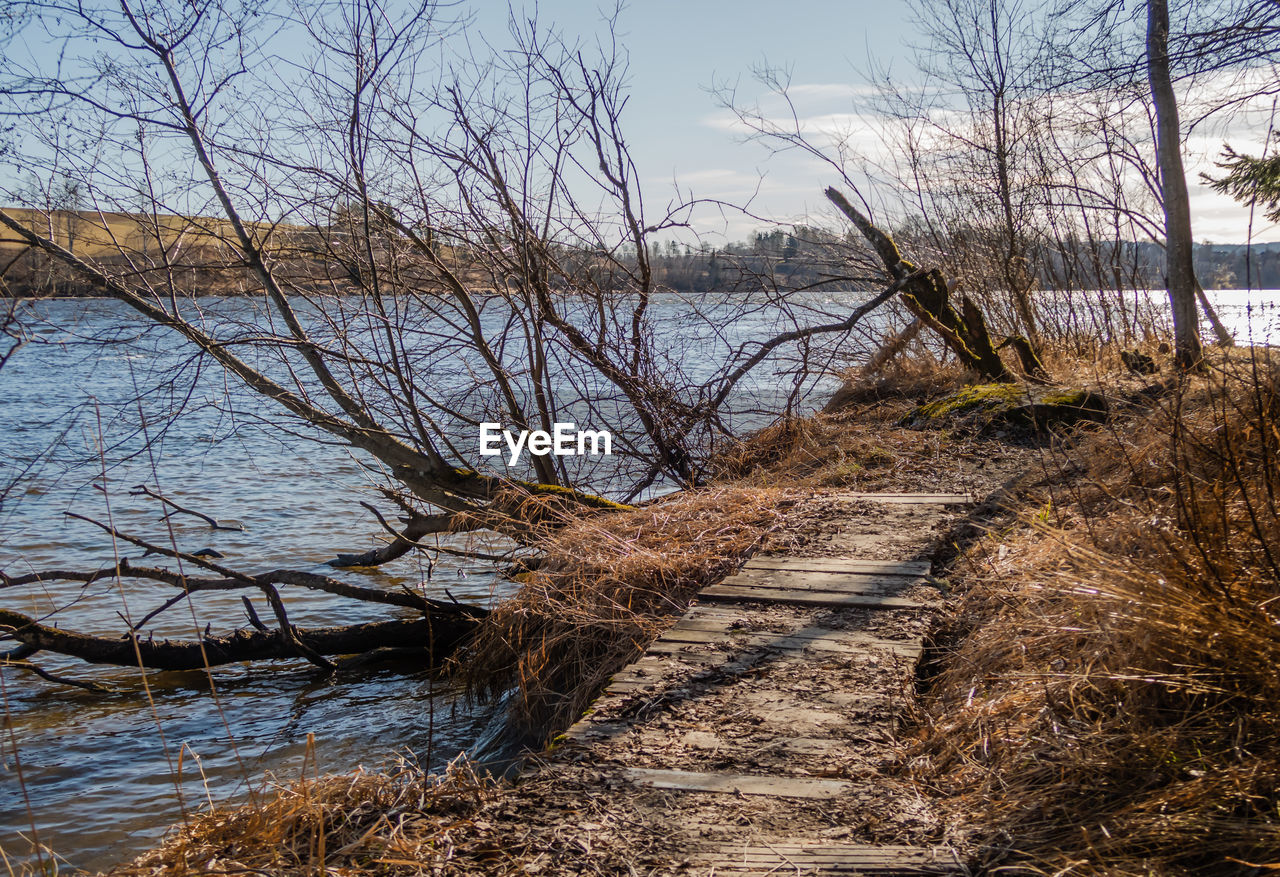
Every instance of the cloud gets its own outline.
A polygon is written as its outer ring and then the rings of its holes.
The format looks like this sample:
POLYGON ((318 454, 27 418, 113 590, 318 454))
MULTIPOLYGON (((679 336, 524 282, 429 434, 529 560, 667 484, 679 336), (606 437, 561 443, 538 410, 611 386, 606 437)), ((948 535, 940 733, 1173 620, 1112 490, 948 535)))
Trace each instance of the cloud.
POLYGON ((793 99, 815 100, 852 99, 876 97, 880 94, 878 86, 867 84, 843 83, 805 83, 788 86, 787 90, 793 99))
POLYGON ((700 170, 679 173, 679 179, 682 184, 691 185, 706 182, 720 183, 725 182, 739 182, 744 175, 741 169, 727 168, 709 168, 700 170))
MULTIPOLYGON (((756 196, 753 203, 757 210, 782 219, 797 219, 815 206, 822 209, 821 187, 838 182, 839 171, 799 149, 778 149, 778 140, 753 149, 741 142, 757 132, 732 111, 722 110, 703 116, 699 121, 707 136, 728 135, 740 141, 717 152, 709 167, 693 167, 678 173, 679 184, 704 190, 702 194, 729 199, 756 196), (745 170, 754 164, 766 173, 762 181, 758 172, 745 170)), ((891 170, 902 153, 889 116, 864 99, 875 92, 873 88, 847 83, 801 83, 789 87, 790 105, 777 94, 763 94, 750 109, 760 123, 782 133, 798 131, 845 169, 872 165, 891 170)), ((1221 117, 1212 125, 1197 126, 1187 140, 1185 158, 1196 238, 1225 242, 1243 242, 1251 235, 1257 241, 1280 240, 1280 227, 1267 223, 1260 210, 1254 212, 1252 233, 1248 208, 1202 184, 1200 174, 1218 172, 1214 165, 1225 141, 1242 150, 1259 153, 1273 121, 1269 96, 1221 117)), ((927 140, 947 130, 962 138, 971 125, 968 113, 945 107, 931 110, 930 123, 918 130, 927 140)), ((867 197, 893 199, 897 192, 890 187, 872 184, 866 191, 867 197)), ((1204 93, 1185 98, 1191 116, 1204 106, 1204 93)), ((1153 144, 1138 142, 1138 150, 1153 151, 1153 144)))

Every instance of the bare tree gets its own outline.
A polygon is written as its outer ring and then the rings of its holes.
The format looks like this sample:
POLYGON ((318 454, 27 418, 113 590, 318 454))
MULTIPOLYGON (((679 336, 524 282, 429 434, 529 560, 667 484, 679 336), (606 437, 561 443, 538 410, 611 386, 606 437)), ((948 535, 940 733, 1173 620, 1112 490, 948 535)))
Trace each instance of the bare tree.
MULTIPOLYGON (((888 292, 836 319, 820 320, 782 295, 679 298, 655 282, 650 244, 685 223, 685 204, 649 215, 623 131, 625 55, 615 43, 581 46, 533 21, 514 21, 504 50, 448 38, 459 26, 431 1, 403 7, 374 0, 294 9, 228 0, 189 7, 129 0, 121 3, 25 3, 30 26, 45 30, 61 52, 48 70, 8 57, 0 69, 0 91, 31 146, 5 157, 17 179, 68 175, 85 200, 76 252, 50 232, 49 211, 0 209, 0 223, 21 240, 152 325, 162 326, 276 412, 282 429, 311 430, 355 450, 401 518, 388 541, 374 550, 339 556, 338 566, 373 566, 425 547, 431 535, 489 530, 530 547, 573 515, 615 511, 661 480, 694 486, 707 455, 734 430, 727 411, 751 370, 783 351, 842 337, 888 292), (477 436, 482 423, 549 433, 567 421, 613 434, 612 456, 482 456, 477 436), (768 307, 779 331, 766 338, 727 339, 723 329, 741 313, 768 307), (688 340, 659 319, 682 320, 722 358, 696 374, 684 361, 688 340), (232 296, 217 303, 196 300, 206 280, 232 296)), ((247 574, 225 567, 214 578, 271 594, 280 573, 247 574)), ((49 632, 14 618, 15 635, 54 648, 49 632)), ((300 632, 287 645, 296 654, 324 651, 300 632)), ((77 581, 99 572, 51 571, 41 577, 77 581)), ((791 367, 793 390, 812 377, 805 362, 791 367)), ((182 591, 222 586, 183 576, 182 591)), ((108 575, 160 576, 111 564, 108 575)), ((413 603, 422 613, 458 613, 447 606, 413 603)), ((21 204, 17 186, 2 194, 21 204)))
POLYGON ((952 268, 969 288, 999 287, 1013 307, 1019 329, 1038 347, 1039 333, 1032 296, 1037 277, 1029 265, 1041 195, 1032 160, 1034 112, 1041 47, 1032 29, 1035 21, 1034 4, 1020 0, 940 0, 913 3, 913 21, 926 42, 915 45, 916 66, 927 75, 928 102, 905 100, 907 94, 886 81, 879 111, 901 120, 895 129, 909 132, 910 146, 904 151, 909 183, 924 189, 929 205, 925 219, 936 236, 935 247, 951 251, 952 268))
MULTIPOLYGON (((1280 6, 1270 1, 1236 0, 1219 4, 1188 3, 1173 7, 1165 0, 1142 4, 1145 28, 1131 18, 1124 4, 1109 2, 1063 5, 1058 15, 1066 24, 1061 33, 1058 69, 1048 78, 1057 88, 1117 95, 1131 94, 1140 82, 1150 103, 1150 160, 1138 149, 1131 149, 1130 163, 1154 191, 1164 217, 1151 237, 1166 247, 1166 274, 1176 334, 1175 357, 1180 367, 1189 367, 1199 359, 1196 300, 1224 346, 1232 341, 1211 306, 1191 268, 1190 209, 1182 160, 1183 142, 1191 130, 1217 119, 1228 118, 1275 91, 1274 75, 1265 75, 1277 59, 1275 36, 1280 30, 1280 6)), ((1136 145, 1142 141, 1131 132, 1125 140, 1136 145)))
MULTIPOLYGON (((876 178, 905 195, 887 211, 908 249, 937 264, 970 295, 981 299, 997 331, 1037 336, 1046 320, 1055 336, 1129 338, 1139 333, 1140 302, 1126 303, 1126 295, 1152 281, 1145 241, 1166 247, 1165 207, 1177 214, 1178 186, 1163 187, 1157 147, 1158 118, 1146 67, 1132 60, 1149 57, 1135 25, 1116 4, 1074 5, 996 0, 931 0, 915 6, 915 22, 921 38, 916 66, 926 78, 901 86, 877 73, 880 99, 856 108, 863 120, 881 125, 880 155, 853 155, 849 143, 820 143, 819 132, 805 131, 792 105, 772 114, 741 108, 741 119, 755 132, 789 148, 799 145, 828 160, 848 188, 876 178), (1095 307, 1071 307, 1071 290, 1098 290, 1095 307), (1068 295, 1031 291, 1042 284, 1068 295)), ((1185 11, 1174 40, 1175 79, 1202 84, 1195 124, 1263 92, 1243 74, 1268 56, 1263 34, 1272 27, 1275 10, 1264 4, 1235 3, 1228 9, 1185 11)), ((1192 272, 1189 299, 1179 292, 1179 337, 1196 336, 1196 300, 1223 346, 1233 342, 1192 272)), ((785 100, 787 83, 766 71, 761 83, 785 100)), ((1180 248, 1176 235, 1169 247, 1175 260, 1180 248)))

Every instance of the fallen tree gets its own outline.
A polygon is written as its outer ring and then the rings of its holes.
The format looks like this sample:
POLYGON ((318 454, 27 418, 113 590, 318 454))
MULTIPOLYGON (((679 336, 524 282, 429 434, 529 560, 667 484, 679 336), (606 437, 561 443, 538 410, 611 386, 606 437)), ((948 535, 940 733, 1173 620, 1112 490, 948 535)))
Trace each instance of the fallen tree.
POLYGON ((383 648, 422 649, 424 659, 435 665, 450 654, 474 631, 475 618, 460 612, 443 622, 439 616, 307 629, 292 627, 286 635, 283 629, 239 630, 227 635, 208 635, 190 642, 157 641, 132 634, 114 639, 69 631, 44 625, 20 613, 0 608, 0 624, 26 649, 6 656, 5 665, 24 660, 39 651, 49 651, 79 659, 92 664, 106 664, 172 671, 199 670, 238 662, 305 657, 328 670, 336 667, 316 657, 356 654, 383 648))
POLYGON ((900 300, 919 321, 935 331, 961 362, 986 381, 1009 382, 1016 380, 999 355, 998 348, 1011 344, 1019 355, 1019 360, 1026 375, 1039 379, 1047 378, 1047 373, 1029 343, 1024 339, 1011 337, 997 346, 992 339, 982 312, 968 295, 961 296, 961 307, 958 313, 950 299, 952 290, 942 272, 936 268, 924 272, 905 259, 890 236, 874 225, 835 188, 829 187, 825 193, 828 199, 849 219, 878 255, 886 272, 900 288, 900 300))
POLYGON ((108 525, 89 520, 120 540, 181 563, 179 569, 138 565, 126 558, 96 570, 45 569, 13 577, 0 570, 0 589, 55 586, 59 583, 76 583, 85 586, 107 579, 124 588, 126 582, 155 582, 170 586, 177 592, 128 626, 119 638, 93 635, 51 626, 27 614, 0 608, 0 639, 19 644, 0 655, 0 665, 31 669, 50 681, 83 684, 42 671, 29 660, 39 652, 51 652, 91 663, 174 671, 205 669, 232 663, 272 659, 306 659, 327 673, 338 668, 327 656, 357 654, 385 648, 414 650, 422 661, 435 667, 466 642, 488 611, 482 607, 432 599, 408 589, 392 591, 353 584, 322 575, 293 570, 275 570, 250 575, 217 563, 203 552, 187 553, 159 546, 108 525), (202 636, 188 641, 158 640, 143 631, 167 611, 203 592, 250 591, 261 596, 276 626, 264 623, 249 595, 241 596, 249 627, 216 636, 208 625, 202 636), (359 602, 409 610, 407 617, 330 627, 300 628, 291 622, 281 591, 285 586, 359 602), (197 576, 181 571, 185 567, 196 567, 214 575, 197 576))

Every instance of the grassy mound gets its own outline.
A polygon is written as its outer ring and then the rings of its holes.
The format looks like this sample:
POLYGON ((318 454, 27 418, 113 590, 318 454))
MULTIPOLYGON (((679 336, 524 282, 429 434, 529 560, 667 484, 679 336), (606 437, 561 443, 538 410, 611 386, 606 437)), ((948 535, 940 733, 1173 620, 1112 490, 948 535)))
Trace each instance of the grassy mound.
POLYGON ((913 428, 959 426, 978 431, 1014 426, 1041 430, 1054 425, 1069 425, 1083 421, 1104 422, 1109 415, 1110 407, 1105 397, 1096 392, 1084 389, 1055 389, 1006 383, 990 383, 967 386, 955 392, 917 407, 903 421, 913 428))

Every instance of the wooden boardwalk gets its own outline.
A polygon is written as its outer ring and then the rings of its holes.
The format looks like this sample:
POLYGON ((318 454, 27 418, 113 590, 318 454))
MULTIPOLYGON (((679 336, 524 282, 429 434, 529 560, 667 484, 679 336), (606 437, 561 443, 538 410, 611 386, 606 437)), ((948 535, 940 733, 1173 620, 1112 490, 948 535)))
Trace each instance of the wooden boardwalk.
MULTIPOLYGON (((867 559, 860 550, 848 554, 756 557, 722 582, 703 590, 694 605, 636 661, 617 674, 589 714, 567 731, 554 757, 560 771, 578 768, 619 795, 656 789, 669 813, 669 830, 681 838, 688 857, 676 871, 711 875, 951 875, 968 873, 951 848, 874 841, 927 821, 926 803, 906 798, 892 778, 890 746, 901 705, 909 698, 930 612, 940 604, 928 562, 917 558, 867 559)), ((968 494, 895 494, 845 494, 849 502, 881 502, 896 508, 892 526, 901 533, 919 525, 913 541, 922 552, 932 545, 932 531, 950 507, 973 502, 968 494)), ((828 550, 875 544, 866 532, 819 547, 828 550)))

